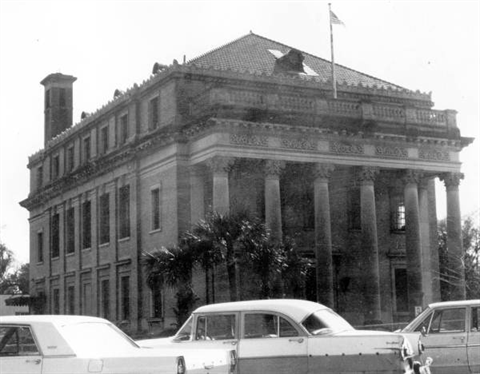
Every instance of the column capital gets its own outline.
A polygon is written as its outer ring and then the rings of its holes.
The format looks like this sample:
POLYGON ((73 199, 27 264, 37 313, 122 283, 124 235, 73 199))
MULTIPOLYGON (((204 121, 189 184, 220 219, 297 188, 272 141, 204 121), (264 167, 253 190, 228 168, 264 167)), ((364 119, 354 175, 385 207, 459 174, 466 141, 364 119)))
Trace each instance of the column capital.
POLYGON ((423 176, 423 172, 422 172, 418 170, 407 169, 401 173, 401 178, 405 185, 410 184, 419 184, 423 176))
POLYGON ((207 164, 210 169, 215 173, 224 174, 228 174, 228 173, 233 165, 234 161, 234 158, 217 156, 215 156, 207 160, 207 164))
POLYGON ((449 172, 451 173, 446 173, 439 175, 440 180, 442 180, 447 188, 454 187, 458 187, 460 183, 460 180, 464 179, 464 175, 465 174, 461 173, 449 172))
POLYGON ((362 182, 374 182, 379 172, 379 169, 374 167, 362 167, 358 169, 356 176, 357 181, 362 182))
POLYGON ((331 176, 332 172, 334 171, 335 167, 333 164, 330 164, 316 163, 313 168, 313 174, 315 179, 321 179, 328 180, 331 176))
POLYGON ((277 160, 266 160, 264 166, 265 177, 278 177, 281 173, 285 167, 286 165, 285 161, 277 160))

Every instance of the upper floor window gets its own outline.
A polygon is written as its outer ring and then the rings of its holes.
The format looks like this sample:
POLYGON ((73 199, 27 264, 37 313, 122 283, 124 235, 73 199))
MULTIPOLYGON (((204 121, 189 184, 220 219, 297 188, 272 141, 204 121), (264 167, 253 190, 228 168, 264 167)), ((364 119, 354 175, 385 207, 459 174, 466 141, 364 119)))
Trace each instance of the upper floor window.
POLYGON ((120 117, 120 144, 125 144, 128 137, 128 114, 125 114, 120 117))
POLYGON ((67 254, 76 252, 75 251, 75 209, 76 208, 72 207, 66 211, 66 252, 67 254))
POLYGON ((405 215, 405 206, 403 202, 404 201, 401 201, 394 205, 394 210, 392 213, 392 230, 395 231, 405 231, 405 222, 406 224, 405 215))
POLYGON ((69 172, 73 170, 74 166, 74 149, 73 145, 69 147, 68 147, 66 151, 66 168, 67 172, 69 172))
POLYGON ((60 253, 60 218, 58 213, 57 213, 52 216, 51 238, 52 241, 51 246, 51 254, 52 258, 58 258, 60 253))
POLYGON ((120 239, 130 237, 130 189, 129 184, 120 188, 119 193, 119 207, 118 212, 119 218, 118 216, 119 222, 119 234, 120 239))
POLYGON ((86 249, 91 247, 91 201, 85 201, 82 205, 82 249, 86 249))
POLYGON ((44 256, 43 258, 44 244, 43 232, 38 232, 37 235, 37 261, 39 262, 43 262, 44 256))
POLYGON ((104 154, 108 151, 108 126, 104 126, 106 127, 101 128, 100 133, 100 151, 103 155, 104 154))
POLYGON ((66 89, 64 88, 60 88, 59 91, 59 106, 61 107, 65 107, 66 105, 66 89))
POLYGON ((157 96, 149 101, 148 110, 148 117, 149 129, 155 129, 157 128, 159 123, 158 103, 159 101, 157 96))
POLYGON ((49 88, 47 91, 46 89, 45 96, 45 109, 50 108, 51 104, 51 92, 49 88))
POLYGON ((83 161, 86 162, 91 158, 91 140, 90 136, 88 136, 83 139, 83 161))
POLYGON ((104 244, 110 242, 110 224, 109 219, 110 221, 109 200, 109 193, 104 193, 106 194, 101 195, 99 201, 99 220, 100 244, 104 244))
POLYGON ((151 230, 159 230, 161 227, 161 203, 160 188, 156 188, 151 190, 151 230))
POLYGON ((55 155, 52 160, 52 179, 55 179, 59 177, 60 171, 60 159, 59 155, 55 155))

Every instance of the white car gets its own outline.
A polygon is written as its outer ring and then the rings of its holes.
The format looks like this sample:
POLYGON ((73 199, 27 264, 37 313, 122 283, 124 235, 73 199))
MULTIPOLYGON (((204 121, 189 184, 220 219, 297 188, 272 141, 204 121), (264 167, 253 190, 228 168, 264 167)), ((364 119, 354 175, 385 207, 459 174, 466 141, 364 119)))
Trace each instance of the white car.
POLYGON ((110 374, 173 374, 198 373, 232 373, 235 369, 235 355, 226 349, 215 351, 184 352, 180 349, 153 350, 141 348, 132 340, 114 325, 108 321, 100 318, 79 316, 36 315, 34 316, 14 316, 0 317, 0 368, 2 374, 85 374, 89 373, 110 374))
POLYGON ((196 309, 176 335, 170 338, 137 341, 140 346, 159 348, 167 346, 177 346, 185 351, 208 347, 214 348, 230 346, 236 349, 238 362, 237 369, 239 374, 268 374, 347 373, 404 374, 413 373, 413 349, 407 339, 399 334, 385 332, 356 330, 346 321, 332 310, 320 304, 303 300, 293 300, 281 299, 245 301, 208 305, 196 309))
POLYGON ((400 332, 415 339, 421 334, 424 347, 423 355, 433 358, 431 368, 432 374, 467 374, 480 373, 480 299, 475 300, 456 301, 432 303, 419 315, 400 332))

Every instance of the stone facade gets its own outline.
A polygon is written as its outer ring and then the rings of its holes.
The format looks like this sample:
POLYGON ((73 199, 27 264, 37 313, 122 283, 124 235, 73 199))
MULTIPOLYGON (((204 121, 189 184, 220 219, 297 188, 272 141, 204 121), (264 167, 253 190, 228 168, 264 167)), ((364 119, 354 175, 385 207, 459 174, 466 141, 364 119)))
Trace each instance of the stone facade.
MULTIPOLYGON (((460 137, 453 110, 434 110, 430 95, 406 90, 366 76, 367 84, 339 80, 338 98, 333 100, 329 82, 299 74, 277 74, 206 66, 209 53, 183 65, 176 63, 158 70, 146 81, 116 96, 111 102, 73 126, 67 120, 61 132, 51 122, 57 112, 71 113, 71 102, 48 102, 49 117, 45 117, 46 134, 45 148, 29 158, 32 191, 21 204, 30 211, 31 295, 46 295, 45 312, 99 315, 135 330, 153 326, 168 328, 174 320, 172 290, 151 291, 146 285, 141 263, 142 253, 177 243, 177 237, 212 210, 224 212, 245 208, 262 217, 277 238, 287 235, 295 238, 303 254, 316 260, 316 271, 311 276, 305 296, 335 308, 355 325, 373 321, 396 322, 411 319, 415 308, 440 299, 436 242, 435 177, 446 183, 449 246, 460 254, 461 248, 458 184, 461 179, 459 153, 472 139, 460 137)), ((213 287, 216 302, 229 299, 220 268, 215 285, 205 285, 200 274, 195 288, 203 303, 207 287, 213 287)), ((69 96, 76 78, 56 74, 69 96)), ((240 41, 253 39, 285 49, 281 44, 250 34, 240 41)), ((465 290, 457 290, 458 299, 465 297, 465 290)), ((274 69, 273 59, 262 61, 274 69)), ((312 55, 304 60, 315 67, 312 55)), ((235 41, 227 48, 234 54, 235 41)))

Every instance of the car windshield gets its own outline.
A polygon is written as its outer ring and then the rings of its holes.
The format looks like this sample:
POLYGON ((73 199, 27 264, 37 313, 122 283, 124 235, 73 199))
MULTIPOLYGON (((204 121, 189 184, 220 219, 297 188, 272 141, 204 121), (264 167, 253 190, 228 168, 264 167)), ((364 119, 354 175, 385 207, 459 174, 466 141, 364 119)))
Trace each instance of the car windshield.
POLYGON ((191 340, 192 338, 192 333, 193 317, 191 316, 184 324, 176 334, 174 339, 180 341, 191 340))
POLYGON ((306 328, 309 333, 313 335, 318 335, 329 334, 352 329, 354 328, 345 320, 341 316, 330 310, 326 309, 324 310, 319 310, 313 313, 303 321, 302 325, 306 328))
POLYGON ((105 323, 90 322, 86 323, 78 323, 59 326, 59 331, 78 356, 84 356, 95 357, 104 356, 113 353, 126 352, 130 351, 138 346, 127 336, 113 325, 105 323))

